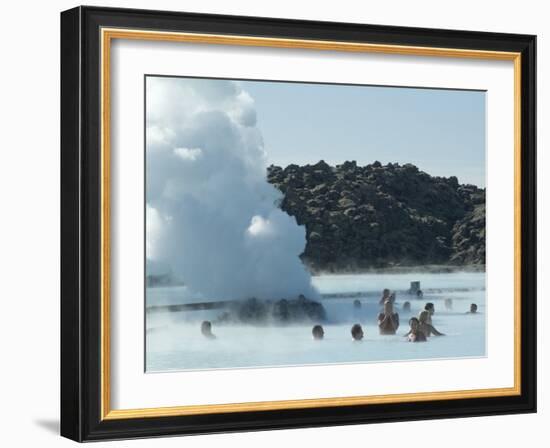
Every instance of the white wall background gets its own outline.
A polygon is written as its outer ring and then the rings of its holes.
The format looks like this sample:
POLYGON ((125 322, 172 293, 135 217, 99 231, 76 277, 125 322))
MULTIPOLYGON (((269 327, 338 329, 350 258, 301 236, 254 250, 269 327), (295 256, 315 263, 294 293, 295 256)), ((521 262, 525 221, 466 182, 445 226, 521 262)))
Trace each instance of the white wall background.
MULTIPOLYGON (((59 12, 79 3, 59 0, 47 2, 5 2, 2 8, 0 90, 0 186, 2 210, 0 252, 2 279, 0 318, 0 439, 3 446, 68 446, 73 442, 58 437, 59 391, 59 54, 59 12)), ((119 442, 110 446, 167 446, 205 447, 219 445, 226 447, 316 445, 320 447, 352 443, 373 446, 381 443, 388 447, 414 443, 430 443, 445 448, 462 447, 466 444, 479 445, 485 441, 500 448, 515 447, 531 442, 544 447, 550 439, 550 396, 545 378, 548 356, 543 357, 543 346, 550 344, 550 334, 542 324, 550 321, 549 307, 543 303, 548 295, 550 270, 545 265, 550 248, 550 237, 541 230, 550 223, 550 205, 545 193, 550 190, 550 177, 545 173, 550 167, 550 159, 545 152, 546 126, 550 119, 548 90, 545 81, 548 77, 550 25, 544 1, 494 1, 464 0, 454 2, 428 1, 355 2, 351 0, 331 2, 283 0, 264 2, 249 0, 202 0, 112 1, 86 2, 99 5, 322 20, 538 34, 538 49, 539 295, 539 412, 535 415, 492 417, 264 432, 119 442)))

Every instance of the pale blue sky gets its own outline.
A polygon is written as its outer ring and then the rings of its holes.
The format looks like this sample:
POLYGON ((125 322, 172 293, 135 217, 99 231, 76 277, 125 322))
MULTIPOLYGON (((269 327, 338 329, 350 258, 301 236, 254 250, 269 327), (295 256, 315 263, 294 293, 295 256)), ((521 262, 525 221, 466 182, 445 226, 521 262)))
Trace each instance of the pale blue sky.
POLYGON ((257 115, 257 124, 263 135, 269 162, 279 165, 315 163, 321 159, 330 164, 339 164, 346 160, 355 160, 363 166, 376 160, 384 162, 412 163, 432 175, 457 176, 460 183, 472 183, 481 187, 485 187, 486 105, 485 92, 429 89, 249 81, 240 81, 242 87, 254 98, 257 115))

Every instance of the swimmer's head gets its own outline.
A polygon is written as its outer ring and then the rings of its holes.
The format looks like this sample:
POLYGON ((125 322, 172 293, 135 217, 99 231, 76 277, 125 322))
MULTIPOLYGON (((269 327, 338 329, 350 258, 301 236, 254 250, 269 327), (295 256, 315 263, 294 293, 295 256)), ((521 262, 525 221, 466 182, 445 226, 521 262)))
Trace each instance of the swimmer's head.
POLYGON ((357 300, 354 300, 353 304, 354 308, 361 308, 362 304, 360 300, 356 299, 357 300))
POLYGON ((478 308, 477 304, 473 303, 470 306, 470 313, 477 313, 478 308))
POLYGON ((315 325, 312 329, 312 335, 314 340, 322 340, 324 337, 324 330, 322 326, 320 325, 315 325))
POLYGON ((386 288, 386 289, 383 290, 383 295, 384 297, 388 297, 390 294, 390 290, 386 288))
POLYGON ((409 324, 411 331, 415 332, 418 328, 419 324, 419 320, 415 317, 413 317, 409 320, 409 324))
POLYGON ((411 309, 411 305, 409 301, 407 301, 403 303, 403 311, 409 312, 411 309))
POLYGON ((212 336, 212 325, 210 321, 203 321, 201 325, 201 333, 205 336, 212 336))
POLYGON ((428 311, 432 315, 434 314, 435 310, 434 304, 430 302, 426 303, 426 304, 424 309, 428 311))
POLYGON ((356 340, 360 340, 362 339, 364 335, 363 330, 360 324, 354 324, 351 329, 351 334, 353 339, 356 340))

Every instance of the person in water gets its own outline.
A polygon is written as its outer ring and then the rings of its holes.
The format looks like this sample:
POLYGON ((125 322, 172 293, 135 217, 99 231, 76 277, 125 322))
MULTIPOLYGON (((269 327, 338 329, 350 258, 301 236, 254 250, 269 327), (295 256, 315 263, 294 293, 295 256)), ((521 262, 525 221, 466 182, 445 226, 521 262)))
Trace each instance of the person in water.
POLYGON ((411 303, 408 301, 407 301, 403 303, 403 308, 402 306, 403 312, 410 312, 411 310, 411 303))
POLYGON ((470 305, 470 309, 468 313, 467 311, 467 314, 476 314, 478 310, 478 308, 477 304, 473 303, 470 305))
POLYGON ((394 313, 392 301, 388 300, 384 303, 384 311, 378 315, 378 325, 380 334, 385 335, 391 335, 395 334, 399 326, 399 317, 398 313, 394 313))
POLYGON ((417 297, 417 299, 422 299, 423 297, 423 291, 419 289, 418 289, 416 293, 417 297))
POLYGON ((356 299, 357 300, 354 300, 353 304, 354 308, 358 309, 362 307, 362 304, 360 300, 356 299))
POLYGON ((211 339, 215 339, 216 337, 212 332, 212 325, 210 321, 203 321, 201 325, 201 332, 206 338, 211 339))
POLYGON ((351 333, 353 340, 358 341, 359 341, 363 339, 364 333, 362 328, 360 324, 354 324, 351 329, 351 333))
POLYGON ((451 298, 446 298, 444 302, 446 310, 450 310, 449 311, 453 309, 453 302, 451 298))
POLYGON ((430 315, 428 310, 423 310, 420 314, 418 319, 419 321, 419 326, 420 330, 424 333, 426 337, 430 337, 432 334, 436 336, 443 336, 444 334, 440 332, 430 323, 429 318, 430 320, 430 315))
POLYGON ((322 340, 324 337, 324 330, 322 326, 320 325, 315 325, 312 329, 312 335, 314 340, 322 340))
POLYGON ((427 340, 426 336, 420 328, 420 322, 416 317, 412 317, 409 321, 409 325, 410 327, 409 332, 404 336, 408 338, 408 342, 426 342, 427 340))
POLYGON ((381 305, 383 304, 389 299, 390 295, 390 290, 386 288, 387 289, 384 289, 382 293, 382 297, 380 298, 379 303, 381 305))
POLYGON ((429 315, 428 322, 430 324, 432 324, 432 317, 435 312, 435 308, 433 303, 429 302, 425 304, 424 310, 428 311, 429 315))

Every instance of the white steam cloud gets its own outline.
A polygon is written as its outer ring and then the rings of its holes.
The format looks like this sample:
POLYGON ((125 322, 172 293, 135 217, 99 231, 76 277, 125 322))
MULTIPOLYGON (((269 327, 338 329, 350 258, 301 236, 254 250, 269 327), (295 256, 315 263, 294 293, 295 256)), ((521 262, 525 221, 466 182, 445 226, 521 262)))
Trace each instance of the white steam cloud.
POLYGON ((282 197, 281 193, 266 181, 266 157, 261 134, 256 126, 256 115, 253 99, 236 83, 230 81, 148 77, 146 81, 147 104, 146 131, 147 185, 146 228, 147 274, 167 268, 195 293, 206 298, 225 299, 240 299, 254 297, 265 299, 293 298, 301 294, 311 297, 317 296, 309 274, 298 257, 305 247, 305 228, 297 225, 296 221, 278 208, 277 204, 282 197))

